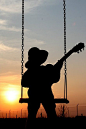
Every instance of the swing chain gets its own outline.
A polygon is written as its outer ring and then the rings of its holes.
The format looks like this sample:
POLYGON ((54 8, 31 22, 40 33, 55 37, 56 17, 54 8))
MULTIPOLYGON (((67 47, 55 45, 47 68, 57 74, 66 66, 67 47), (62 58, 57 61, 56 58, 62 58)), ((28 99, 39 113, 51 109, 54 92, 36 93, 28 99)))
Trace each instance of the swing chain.
MULTIPOLYGON (((21 48, 22 46, 21 51, 21 59, 22 57, 21 64, 21 78, 23 75, 23 69, 24 65, 23 67, 24 61, 24 0, 22 0, 22 43, 21 48)), ((21 99, 23 95, 23 87, 21 85, 21 99)))
MULTIPOLYGON (((64 56, 66 53, 66 5, 65 0, 63 0, 63 5, 64 9, 63 7, 64 15, 64 56)), ((64 87, 64 99, 65 97, 65 88, 66 90, 66 100, 67 98, 67 67, 66 66, 67 64, 65 59, 64 64, 64 72, 65 70, 64 74, 65 78, 64 87)))
POLYGON ((21 52, 21 59, 22 57, 21 64, 21 74, 23 77, 23 69, 24 57, 24 0, 22 0, 22 43, 21 48, 22 46, 21 50, 22 54, 21 52))

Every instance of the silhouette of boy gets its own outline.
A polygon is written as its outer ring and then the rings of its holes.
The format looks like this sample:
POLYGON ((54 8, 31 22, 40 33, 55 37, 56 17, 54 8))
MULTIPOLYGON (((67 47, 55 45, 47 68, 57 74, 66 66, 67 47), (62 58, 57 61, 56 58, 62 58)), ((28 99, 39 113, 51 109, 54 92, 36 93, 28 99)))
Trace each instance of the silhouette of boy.
POLYGON ((32 47, 28 52, 28 60, 25 65, 25 66, 27 69, 27 70, 24 74, 21 81, 21 85, 24 87, 28 87, 29 88, 28 93, 29 98, 28 105, 28 118, 35 118, 41 102, 44 107, 47 113, 47 117, 51 119, 52 118, 56 118, 56 114, 55 109, 56 106, 54 102, 54 97, 51 88, 52 84, 58 82, 60 78, 60 71, 62 67, 63 63, 63 62, 58 61, 55 65, 49 64, 45 65, 47 66, 42 65, 46 60, 48 56, 48 52, 44 50, 41 50, 36 47, 32 47))

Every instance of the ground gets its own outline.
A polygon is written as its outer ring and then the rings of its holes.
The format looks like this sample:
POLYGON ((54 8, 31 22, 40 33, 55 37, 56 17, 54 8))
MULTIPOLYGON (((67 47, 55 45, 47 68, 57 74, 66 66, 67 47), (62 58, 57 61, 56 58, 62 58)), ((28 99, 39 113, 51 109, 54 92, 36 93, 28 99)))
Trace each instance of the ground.
MULTIPOLYGON (((50 128, 50 127, 54 129, 55 127, 55 129, 58 128, 79 128, 77 127, 81 128, 85 128, 86 118, 86 117, 77 117, 75 118, 58 118, 55 120, 51 120, 51 121, 47 119, 40 118, 40 119, 33 120, 28 122, 28 125, 31 125, 31 128, 30 126, 27 128, 31 129, 29 128, 33 129, 37 128, 38 129, 46 129, 50 128)), ((22 118, 14 119, 9 118, 5 119, 0 119, 0 129, 7 129, 5 128, 12 129, 25 129, 25 126, 27 122, 27 119, 24 118, 20 119, 22 118)))

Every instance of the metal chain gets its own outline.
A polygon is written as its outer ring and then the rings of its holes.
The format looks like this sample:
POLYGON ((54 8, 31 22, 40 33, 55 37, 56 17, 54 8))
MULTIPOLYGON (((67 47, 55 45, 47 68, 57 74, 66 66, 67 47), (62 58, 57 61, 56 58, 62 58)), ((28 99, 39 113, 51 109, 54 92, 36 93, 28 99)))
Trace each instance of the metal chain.
MULTIPOLYGON (((64 15, 64 56, 66 53, 66 5, 65 0, 63 0, 63 5, 64 9, 63 7, 64 15)), ((66 98, 67 100, 67 67, 66 66, 67 64, 65 59, 64 64, 64 74, 65 78, 64 83, 64 99, 65 97, 65 92, 66 92, 66 98), (65 90, 66 90, 66 91, 65 91, 65 90)))
MULTIPOLYGON (((21 78, 23 75, 23 70, 24 58, 24 0, 22 0, 22 39, 21 52, 21 59, 22 57, 21 64, 21 78)), ((23 95, 23 87, 21 85, 21 99, 23 95)))

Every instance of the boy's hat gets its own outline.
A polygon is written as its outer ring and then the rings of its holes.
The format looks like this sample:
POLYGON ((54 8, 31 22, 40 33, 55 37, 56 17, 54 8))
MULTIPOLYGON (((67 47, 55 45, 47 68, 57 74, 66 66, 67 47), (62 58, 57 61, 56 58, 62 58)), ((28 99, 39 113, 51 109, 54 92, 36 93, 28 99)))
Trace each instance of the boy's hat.
POLYGON ((36 47, 32 47, 28 52, 28 60, 25 65, 26 68, 28 68, 30 64, 31 65, 33 63, 41 65, 42 64, 45 62, 48 56, 48 52, 45 50, 40 50, 40 49, 36 47))

